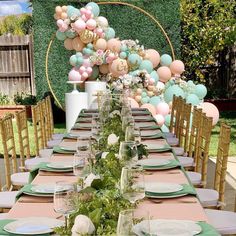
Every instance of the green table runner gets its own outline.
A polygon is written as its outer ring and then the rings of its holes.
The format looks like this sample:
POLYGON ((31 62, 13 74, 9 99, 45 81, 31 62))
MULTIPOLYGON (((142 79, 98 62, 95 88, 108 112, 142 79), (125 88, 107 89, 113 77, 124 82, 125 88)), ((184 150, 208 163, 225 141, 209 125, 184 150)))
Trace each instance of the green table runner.
POLYGON ((155 196, 156 197, 160 196, 161 197, 167 197, 176 196, 184 194, 191 195, 195 195, 197 194, 195 189, 190 185, 186 184, 182 184, 183 188, 182 190, 176 192, 170 193, 158 193, 147 191, 145 193, 146 196, 149 197, 155 196))

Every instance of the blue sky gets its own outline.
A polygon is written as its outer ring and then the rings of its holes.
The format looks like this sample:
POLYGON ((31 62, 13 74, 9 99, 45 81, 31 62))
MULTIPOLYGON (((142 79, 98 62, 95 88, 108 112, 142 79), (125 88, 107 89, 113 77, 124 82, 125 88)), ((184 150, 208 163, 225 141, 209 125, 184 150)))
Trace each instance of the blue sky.
POLYGON ((28 8, 28 0, 7 0, 9 1, 3 0, 5 1, 0 0, 0 16, 12 15, 26 13, 30 13, 31 11, 32 10, 28 8))

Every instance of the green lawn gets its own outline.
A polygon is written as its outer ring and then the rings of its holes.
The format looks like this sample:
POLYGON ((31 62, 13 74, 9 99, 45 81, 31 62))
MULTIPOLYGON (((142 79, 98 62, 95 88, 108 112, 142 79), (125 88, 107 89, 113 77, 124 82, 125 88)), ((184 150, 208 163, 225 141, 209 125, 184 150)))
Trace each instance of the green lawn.
MULTIPOLYGON (((210 148, 210 153, 209 151, 210 156, 216 156, 217 152, 218 139, 219 135, 220 126, 220 122, 225 122, 229 125, 231 126, 231 141, 229 155, 232 156, 236 156, 236 112, 222 112, 220 115, 220 121, 214 128, 212 132, 210 148)), ((35 154, 35 146, 33 130, 32 122, 28 122, 30 141, 31 155, 34 156, 35 154)), ((65 126, 65 124, 58 124, 56 125, 55 126, 55 133, 63 133, 66 131, 65 126)), ((14 129, 17 154, 19 154, 19 149, 17 132, 16 125, 15 121, 13 121, 14 129)), ((0 157, 2 157, 2 155, 3 151, 1 141, 0 143, 0 157)))

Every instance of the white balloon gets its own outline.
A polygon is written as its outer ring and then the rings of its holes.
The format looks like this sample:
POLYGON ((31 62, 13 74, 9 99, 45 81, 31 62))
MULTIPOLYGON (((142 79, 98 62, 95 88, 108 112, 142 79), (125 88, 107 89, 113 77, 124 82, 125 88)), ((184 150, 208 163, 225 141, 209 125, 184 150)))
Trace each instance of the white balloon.
POLYGON ((165 84, 163 82, 159 81, 158 80, 156 87, 158 90, 163 90, 165 86, 165 84))
POLYGON ((106 18, 102 16, 99 16, 97 19, 97 24, 102 28, 107 28, 108 26, 108 22, 106 18))

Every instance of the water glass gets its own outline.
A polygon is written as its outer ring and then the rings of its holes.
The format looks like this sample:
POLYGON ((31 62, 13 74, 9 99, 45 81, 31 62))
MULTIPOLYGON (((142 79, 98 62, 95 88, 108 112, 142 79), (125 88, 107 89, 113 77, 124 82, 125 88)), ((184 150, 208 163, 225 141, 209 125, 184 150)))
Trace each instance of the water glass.
POLYGON ((149 235, 150 233, 150 219, 149 212, 144 210, 140 211, 139 212, 133 209, 127 209, 129 210, 124 210, 119 213, 116 235, 119 236, 125 236, 144 235, 149 235), (137 225, 137 224, 141 225, 141 227, 137 225))
POLYGON ((133 168, 127 167, 123 167, 122 170, 120 182, 120 190, 123 197, 128 200, 132 203, 134 203, 138 200, 143 199, 145 196, 145 187, 144 180, 143 169, 139 167, 133 168))
POLYGON ((134 126, 134 118, 130 115, 126 116, 122 116, 122 130, 125 132, 126 131, 126 127, 129 126, 134 126))
POLYGON ((128 163, 130 162, 130 163, 138 161, 138 153, 137 146, 135 141, 124 141, 120 143, 119 154, 119 158, 123 160, 128 163))
POLYGON ((125 136, 125 141, 135 141, 135 131, 134 126, 130 125, 126 127, 125 136))
POLYGON ((74 197, 77 193, 77 184, 64 181, 58 181, 60 182, 56 182, 54 190, 54 210, 55 212, 63 214, 65 218, 65 227, 67 227, 67 219, 68 215, 74 212, 75 208, 73 200, 74 197))
POLYGON ((90 137, 88 136, 83 136, 81 135, 77 137, 77 152, 83 151, 87 151, 89 149, 90 137))
POLYGON ((86 163, 89 158, 89 154, 84 152, 78 152, 74 154, 73 165, 73 174, 76 176, 81 176, 82 171, 86 163))

